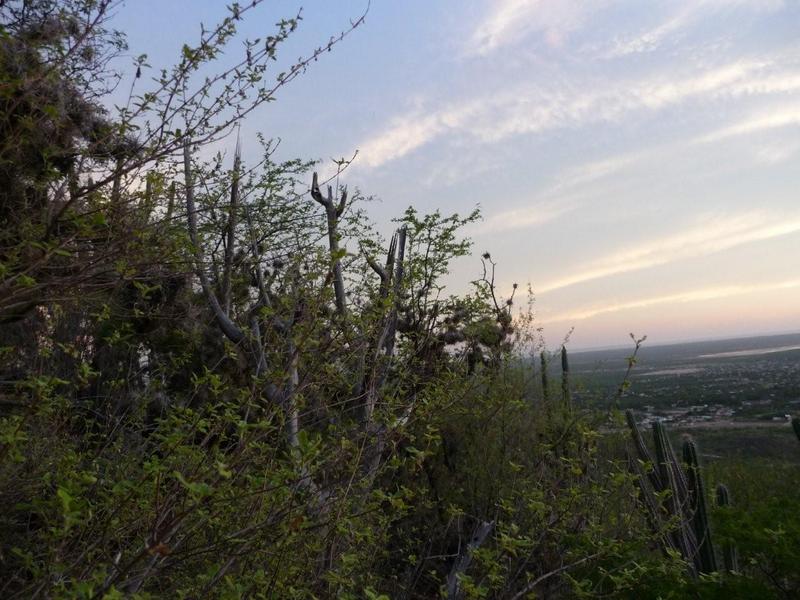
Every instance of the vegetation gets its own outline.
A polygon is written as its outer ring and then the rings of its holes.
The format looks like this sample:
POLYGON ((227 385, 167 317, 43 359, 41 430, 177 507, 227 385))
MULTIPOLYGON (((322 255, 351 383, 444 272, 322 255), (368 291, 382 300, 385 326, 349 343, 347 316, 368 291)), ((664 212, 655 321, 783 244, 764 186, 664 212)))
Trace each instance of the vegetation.
POLYGON ((661 470, 662 483, 641 494, 642 477, 629 469, 621 415, 590 410, 575 400, 567 350, 560 347, 561 379, 549 384, 546 370, 553 357, 539 346, 530 309, 514 313, 515 297, 502 298, 494 283, 496 266, 488 252, 469 295, 448 296, 443 281, 452 260, 471 251, 460 230, 480 216, 403 213, 389 241, 376 234, 362 207, 362 195, 337 184, 348 163, 340 162, 336 178, 322 183, 307 160, 275 161, 275 144, 263 139, 261 156, 212 154, 212 146, 353 30, 343 32, 295 63, 282 67, 277 50, 299 25, 299 15, 279 22, 270 37, 246 41, 239 62, 215 72, 216 59, 236 36, 237 24, 261 3, 233 4, 226 19, 184 48, 175 67, 147 79, 147 57, 139 56, 128 105, 111 112, 104 104, 121 77, 108 68, 125 48, 124 35, 109 28, 110 0, 14 0, 0 4, 0 498, 0 595, 4 598, 311 598, 756 597, 789 596, 798 590, 796 475, 781 471, 786 488, 765 504, 739 490, 740 481, 767 486, 768 469, 723 474, 733 490, 712 510, 692 443, 686 447, 687 483, 660 427, 657 461, 641 459, 661 470), (664 543, 694 535, 695 547, 664 543), (718 558, 708 536, 713 527, 721 554, 718 558), (656 511, 640 510, 644 498, 656 511))
POLYGON ((660 422, 653 423, 653 434, 655 449, 655 461, 652 457, 640 434, 631 410, 625 412, 638 457, 630 462, 637 473, 641 492, 640 498, 657 535, 665 529, 661 519, 675 520, 676 525, 663 540, 665 552, 678 552, 686 561, 692 575, 717 572, 716 559, 709 526, 705 490, 700 470, 696 446, 692 440, 686 440, 683 445, 683 455, 686 471, 685 473, 675 455, 664 425, 660 422))

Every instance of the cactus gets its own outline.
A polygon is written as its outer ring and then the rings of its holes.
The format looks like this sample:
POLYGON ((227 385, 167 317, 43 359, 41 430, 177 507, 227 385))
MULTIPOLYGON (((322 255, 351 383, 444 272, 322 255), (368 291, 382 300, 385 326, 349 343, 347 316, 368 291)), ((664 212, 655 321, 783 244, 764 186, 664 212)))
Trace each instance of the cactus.
MULTIPOLYGON (((730 543, 725 543, 722 548, 723 562, 724 568, 726 572, 734 572, 738 571, 738 553, 736 547, 730 543)), ((719 484, 716 491, 717 506, 723 507, 731 505, 730 495, 727 487, 723 484, 719 484)))
POLYGON ((689 488, 689 504, 694 532, 698 542, 698 556, 702 573, 713 572, 717 570, 716 560, 710 534, 705 489, 700 472, 699 462, 695 442, 688 440, 683 443, 683 454, 687 469, 689 488))
POLYGON ((687 509, 689 505, 689 493, 687 480, 676 458, 664 425, 660 422, 654 422, 653 427, 653 435, 656 453, 656 462, 654 466, 658 471, 662 485, 661 491, 669 491, 664 496, 663 505, 669 519, 677 518, 677 526, 670 530, 671 545, 694 565, 693 573, 697 571, 696 557, 698 553, 696 536, 690 524, 691 519, 687 514, 687 509))
POLYGON ((540 352, 541 374, 541 382, 543 393, 543 399, 546 405, 549 399, 549 386, 547 370, 547 363, 545 351, 544 350, 540 352))
MULTIPOLYGON (((710 573, 717 570, 716 554, 712 542, 705 491, 695 443, 688 439, 683 445, 683 456, 685 467, 678 462, 665 427, 660 421, 653 424, 654 455, 650 452, 636 424, 632 411, 626 410, 626 419, 633 439, 637 460, 629 456, 629 463, 638 479, 641 493, 640 500, 645 508, 649 522, 659 536, 664 551, 677 551, 683 556, 689 566, 690 575, 696 576, 701 573, 710 573)), ((735 548, 725 550, 725 570, 735 570, 735 548)), ((729 499, 725 489, 725 499, 729 499)))
POLYGON ((567 351, 565 346, 562 346, 561 353, 562 379, 562 396, 565 407, 571 407, 571 398, 569 384, 569 367, 567 351))

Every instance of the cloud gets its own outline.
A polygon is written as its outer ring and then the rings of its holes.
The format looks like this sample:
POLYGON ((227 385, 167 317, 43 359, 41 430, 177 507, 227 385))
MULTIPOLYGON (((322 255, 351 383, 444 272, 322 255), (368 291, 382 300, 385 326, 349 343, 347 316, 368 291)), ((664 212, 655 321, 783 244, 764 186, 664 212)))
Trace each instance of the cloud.
POLYGON ((800 148, 800 143, 796 142, 789 142, 787 143, 780 143, 758 146, 753 148, 755 159, 758 163, 770 165, 777 164, 785 161, 795 155, 800 148))
MULTIPOLYGON (((573 34, 587 28, 596 14, 616 4, 607 0, 560 0, 556 2, 544 0, 491 0, 491 9, 475 28, 469 39, 468 53, 485 56, 505 46, 516 44, 537 34, 549 47, 562 47, 573 34)), ((784 6, 784 0, 686 0, 672 3, 675 9, 663 22, 642 32, 638 32, 631 35, 619 35, 614 38, 612 48, 604 57, 611 58, 655 50, 664 40, 681 32, 704 19, 714 18, 721 10, 740 8, 755 12, 772 12, 784 6)), ((630 12, 630 7, 622 6, 620 12, 630 12)), ((616 19, 624 24, 627 19, 616 19)))
POLYGON ((654 51, 666 37, 682 29, 693 20, 700 2, 695 5, 684 6, 671 18, 646 32, 627 37, 618 37, 614 39, 612 50, 606 54, 605 58, 616 58, 632 54, 654 51))
POLYGON ((713 300, 755 293, 772 292, 800 287, 800 279, 795 279, 770 284, 725 286, 688 291, 680 293, 645 298, 614 304, 606 304, 553 315, 549 317, 543 317, 543 322, 551 323, 560 322, 571 322, 588 319, 605 314, 655 306, 665 304, 680 304, 713 300))
POLYGON ((651 109, 658 109, 695 97, 712 95, 726 92, 732 95, 738 93, 743 89, 757 89, 747 80, 770 65, 768 61, 738 60, 723 66, 672 82, 660 80, 654 82, 636 86, 631 90, 643 105, 651 109))
POLYGON ((402 157, 437 138, 448 131, 458 130, 464 127, 470 118, 474 118, 480 109, 478 102, 467 102, 460 104, 454 104, 440 110, 426 113, 417 109, 409 114, 394 119, 387 129, 368 139, 359 145, 360 165, 373 168, 402 157))
POLYGON ((588 184, 617 173, 621 170, 642 160, 650 152, 639 152, 626 154, 589 162, 579 166, 565 169, 557 175, 555 183, 538 194, 523 207, 516 208, 493 214, 476 226, 477 235, 490 234, 542 225, 576 209, 591 192, 575 192, 588 184))
POLYGON ((767 112, 751 116, 740 122, 697 138, 694 143, 709 143, 721 141, 732 137, 755 133, 762 131, 800 125, 800 108, 795 105, 779 108, 775 108, 767 112))
POLYGON ((707 218, 692 229, 651 241, 613 253, 590 263, 586 268, 537 287, 537 293, 545 293, 593 280, 714 253, 748 243, 771 239, 800 231, 800 217, 786 218, 768 217, 759 213, 749 213, 733 217, 721 218, 707 218))
POLYGON ((359 152, 360 156, 359 164, 363 164, 369 167, 375 167, 405 155, 425 144, 441 133, 442 126, 437 117, 433 116, 426 117, 418 115, 397 119, 393 125, 379 135, 361 144, 359 152))
POLYGON ((492 0, 492 9, 487 16, 475 29, 470 39, 470 52, 485 55, 501 47, 518 42, 533 34, 539 34, 547 44, 553 47, 560 47, 571 33, 583 27, 594 12, 601 8, 606 3, 596 0, 589 2, 582 0, 560 0, 556 2, 549 2, 545 0, 492 0))
POLYGON ((784 4, 783 0, 691 0, 682 4, 676 3, 677 7, 674 13, 663 22, 643 32, 615 37, 612 48, 604 57, 609 58, 616 58, 634 54, 650 52, 659 48, 663 42, 671 37, 675 37, 703 20, 714 17, 719 11, 734 8, 744 8, 756 12, 771 12, 782 8, 784 4))
POLYGON ((402 157, 445 136, 457 143, 498 143, 512 136, 537 134, 551 130, 579 127, 598 122, 616 122, 635 111, 657 111, 694 99, 709 101, 722 97, 734 97, 780 93, 800 90, 800 66, 795 56, 756 60, 737 60, 713 68, 682 74, 669 74, 636 80, 621 80, 614 82, 587 80, 573 85, 562 81, 516 85, 504 91, 476 96, 465 101, 449 103, 438 109, 416 110, 392 121, 386 129, 378 132, 360 144, 360 161, 366 168, 376 168, 402 157))
POLYGON ((478 235, 491 234, 541 225, 552 221, 564 214, 570 212, 576 208, 577 202, 569 202, 562 199, 558 201, 541 202, 521 208, 501 212, 491 216, 476 226, 478 235))
POLYGON ((640 161, 646 156, 651 153, 647 151, 633 152, 615 156, 586 163, 577 167, 573 167, 565 170, 563 174, 558 177, 559 181, 557 185, 560 190, 567 186, 571 188, 593 182, 599 179, 604 178, 617 173, 623 169, 632 165, 640 161))

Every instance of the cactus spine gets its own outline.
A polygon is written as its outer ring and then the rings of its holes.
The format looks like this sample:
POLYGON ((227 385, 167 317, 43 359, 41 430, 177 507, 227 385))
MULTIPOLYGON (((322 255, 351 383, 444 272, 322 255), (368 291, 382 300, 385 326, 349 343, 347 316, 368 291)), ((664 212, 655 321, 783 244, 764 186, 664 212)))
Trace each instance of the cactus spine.
MULTIPOLYGON (((722 548, 723 562, 724 568, 726 572, 734 572, 738 571, 738 553, 736 547, 730 543, 725 543, 722 548)), ((723 484, 719 484, 716 491, 717 506, 725 507, 731 505, 730 495, 727 487, 723 484)))

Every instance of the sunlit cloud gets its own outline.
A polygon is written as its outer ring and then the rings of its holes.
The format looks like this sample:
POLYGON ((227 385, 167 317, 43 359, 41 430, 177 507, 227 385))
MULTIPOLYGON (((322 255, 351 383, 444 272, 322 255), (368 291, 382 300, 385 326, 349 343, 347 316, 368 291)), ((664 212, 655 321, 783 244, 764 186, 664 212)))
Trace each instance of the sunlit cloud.
POLYGON ((743 121, 702 136, 696 139, 696 143, 708 143, 721 141, 732 137, 756 133, 762 131, 800 125, 800 109, 796 106, 787 106, 749 117, 743 121))
POLYGON ((699 9, 700 1, 693 6, 683 6, 672 16, 664 22, 646 31, 630 36, 619 36, 615 38, 611 51, 607 53, 606 58, 615 58, 637 53, 649 52, 657 49, 665 38, 681 30, 692 21, 699 9))
POLYGON ((369 167, 375 167, 405 155, 420 147, 441 133, 442 125, 437 116, 427 117, 416 116, 400 118, 382 134, 363 143, 360 148, 359 165, 365 165, 369 167))
MULTIPOLYGON (((657 111, 695 99, 710 101, 720 97, 750 96, 800 91, 800 60, 792 55, 768 59, 750 60, 742 59, 698 72, 652 76, 637 80, 606 82, 588 81, 582 86, 553 82, 537 85, 525 84, 425 111, 418 109, 391 122, 388 127, 365 140, 360 146, 360 163, 367 168, 376 168, 398 159, 443 137, 464 143, 498 143, 513 136, 538 134, 552 130, 581 127, 596 123, 619 121, 635 111, 657 111), (791 65, 779 65, 782 60, 791 65), (781 66, 780 72, 776 73, 776 66, 781 66)), ((716 135, 733 135, 747 127, 765 126, 762 121, 716 135)), ((795 120, 797 113, 782 118, 795 120)))
POLYGON ((680 102, 687 99, 703 96, 718 94, 725 91, 734 92, 751 77, 771 66, 768 61, 740 60, 694 75, 673 81, 666 81, 660 80, 652 83, 648 82, 635 86, 631 91, 641 102, 645 106, 652 109, 657 109, 680 102))
POLYGON ((556 185, 558 189, 578 187, 618 173, 622 170, 641 161, 652 152, 648 150, 643 150, 609 157, 566 169, 563 173, 558 176, 556 185))
POLYGON ((576 207, 578 203, 562 200, 556 201, 542 202, 521 208, 505 211, 492 215, 475 227, 478 234, 495 234, 501 232, 534 227, 548 223, 571 211, 576 207))
POLYGON ((599 0, 591 2, 580 0, 561 0, 557 2, 548 2, 544 0, 494 0, 490 3, 491 9, 484 20, 478 25, 470 39, 470 52, 485 55, 503 46, 516 43, 533 34, 539 34, 547 45, 555 47, 562 46, 569 34, 584 26, 591 15, 606 3, 599 0))
POLYGON ((359 156, 359 165, 369 167, 377 167, 404 156, 449 131, 456 131, 461 129, 481 111, 478 101, 452 105, 441 110, 427 113, 417 110, 409 114, 394 119, 387 129, 368 139, 360 145, 359 156))
MULTIPOLYGON (((503 47, 526 41, 535 36, 551 47, 562 47, 571 36, 587 27, 595 15, 603 10, 616 8, 619 3, 602 0, 585 1, 579 0, 560 0, 556 2, 541 0, 493 0, 488 3, 490 9, 478 24, 469 38, 468 54, 487 55, 503 47)), ((784 6, 784 0, 684 0, 667 5, 674 9, 667 14, 664 21, 646 29, 631 33, 623 32, 614 37, 611 50, 606 53, 605 58, 612 58, 656 50, 666 40, 676 36, 705 19, 712 18, 722 9, 741 8, 756 12, 773 12, 784 6)))
POLYGON ((538 194, 524 206, 495 213, 489 216, 475 228, 477 234, 495 234, 501 232, 534 227, 546 224, 580 207, 588 195, 585 190, 581 191, 588 184, 613 175, 626 168, 642 160, 649 153, 630 153, 590 162, 574 167, 569 167, 556 175, 554 183, 538 194))
POLYGON ((687 2, 674 3, 675 9, 664 21, 643 31, 628 35, 624 34, 615 37, 610 51, 606 54, 605 58, 616 58, 634 54, 656 51, 666 40, 673 39, 682 33, 706 19, 714 16, 717 11, 727 9, 740 7, 749 9, 756 12, 770 12, 778 10, 784 5, 783 0, 691 0, 687 2))
POLYGON ((748 243, 767 240, 800 231, 800 218, 769 218, 759 213, 750 213, 733 217, 708 218, 692 229, 651 241, 613 253, 590 263, 586 268, 537 287, 537 292, 544 293, 593 280, 715 253, 748 243))
POLYGON ((721 299, 755 293, 772 292, 800 287, 800 279, 794 279, 769 284, 749 285, 735 285, 715 287, 689 291, 673 294, 643 298, 619 303, 606 304, 543 317, 543 322, 550 323, 581 321, 605 314, 669 304, 682 304, 721 299))

